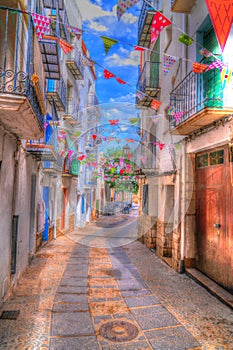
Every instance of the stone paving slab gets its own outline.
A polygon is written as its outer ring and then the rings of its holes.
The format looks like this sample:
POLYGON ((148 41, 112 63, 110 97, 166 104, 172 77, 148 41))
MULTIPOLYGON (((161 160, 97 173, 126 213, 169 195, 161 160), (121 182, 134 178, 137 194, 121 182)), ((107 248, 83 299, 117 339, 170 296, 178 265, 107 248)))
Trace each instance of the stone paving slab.
POLYGON ((60 285, 57 290, 57 293, 62 293, 65 294, 63 293, 73 294, 71 293, 78 294, 87 294, 87 286, 72 286, 68 285, 64 286, 65 285, 60 285))
POLYGON ((88 284, 88 279, 84 277, 85 278, 75 277, 62 277, 62 278, 60 282, 60 286, 69 286, 86 287, 88 284))
POLYGON ((58 293, 55 295, 54 302, 74 302, 78 303, 87 302, 87 295, 83 294, 62 294, 58 293))
POLYGON ((140 326, 143 330, 147 330, 171 326, 178 325, 180 324, 178 320, 168 312, 166 311, 163 313, 157 314, 159 315, 149 313, 145 316, 135 315, 134 313, 134 309, 131 309, 131 311, 134 315, 136 320, 140 326))
POLYGON ((76 337, 62 338, 64 339, 58 338, 51 338, 50 342, 50 346, 49 349, 52 350, 99 350, 99 348, 97 340, 95 336, 91 336, 87 337, 76 337))
POLYGON ((68 313, 55 313, 52 315, 52 319, 51 334, 54 336, 66 336, 91 335, 95 335, 95 333, 92 320, 90 315, 89 312, 70 312, 68 313))
POLYGON ((155 350, 180 350, 196 348, 200 346, 198 342, 184 327, 180 326, 179 327, 169 328, 160 330, 156 330, 150 331, 145 333, 151 344, 155 350))
POLYGON ((79 311, 85 312, 89 311, 89 306, 87 302, 86 300, 86 302, 76 303, 54 303, 52 311, 55 312, 61 312, 59 313, 66 312, 81 312, 79 311))
POLYGON ((133 307, 146 306, 160 304, 159 300, 155 297, 151 295, 152 296, 148 296, 132 297, 126 297, 125 299, 127 306, 131 308, 133 307))
POLYGON ((148 295, 152 295, 151 291, 148 289, 143 289, 139 290, 133 290, 133 291, 131 290, 121 291, 122 296, 127 297, 134 297, 148 295))
MULTIPOLYGON (((119 344, 113 345, 107 345, 102 347, 102 350, 144 350, 151 349, 151 348, 146 341, 134 341, 130 343, 119 344)), ((162 349, 165 350, 165 349, 166 348, 162 349)))

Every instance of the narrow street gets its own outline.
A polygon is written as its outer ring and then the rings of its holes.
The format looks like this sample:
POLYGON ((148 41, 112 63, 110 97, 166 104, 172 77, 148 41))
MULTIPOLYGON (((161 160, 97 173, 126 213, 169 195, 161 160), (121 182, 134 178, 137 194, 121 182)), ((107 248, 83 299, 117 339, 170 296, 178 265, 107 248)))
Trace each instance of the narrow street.
POLYGON ((4 304, 0 311, 20 311, 16 320, 0 319, 0 350, 22 349, 35 350, 98 350, 131 350, 154 349, 158 350, 193 349, 233 349, 233 317, 232 310, 219 301, 186 275, 177 273, 154 255, 156 254, 134 239, 137 235, 136 218, 133 214, 123 218, 103 217, 86 227, 60 237, 40 249, 19 282, 12 297, 4 304), (124 225, 120 225, 124 220, 124 225))

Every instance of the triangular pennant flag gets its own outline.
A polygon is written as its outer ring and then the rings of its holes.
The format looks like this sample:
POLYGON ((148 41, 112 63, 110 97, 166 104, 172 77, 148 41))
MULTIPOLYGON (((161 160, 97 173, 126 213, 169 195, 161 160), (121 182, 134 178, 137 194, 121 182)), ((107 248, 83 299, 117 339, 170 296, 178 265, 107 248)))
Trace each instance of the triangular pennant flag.
POLYGON ((206 70, 207 71, 211 70, 212 69, 222 68, 226 65, 222 62, 223 61, 217 60, 213 62, 209 65, 208 66, 206 70))
POLYGON ((118 42, 117 40, 109 38, 104 36, 100 36, 104 44, 105 52, 107 55, 109 51, 112 46, 118 42))
POLYGON ((157 39, 160 33, 164 28, 172 23, 170 20, 161 13, 158 11, 157 11, 154 16, 152 21, 151 30, 151 44, 153 44, 157 39))
POLYGON ((131 124, 135 126, 138 125, 140 118, 130 118, 129 120, 131 124))
POLYGON ((104 70, 104 77, 105 79, 109 79, 115 77, 115 75, 109 71, 105 69, 104 70))
POLYGON ((89 58, 85 56, 83 56, 81 62, 83 66, 86 66, 93 67, 95 64, 96 63, 89 58))
POLYGON ((190 46, 194 41, 193 39, 186 34, 184 33, 182 33, 180 37, 178 39, 179 41, 187 46, 190 46))
POLYGON ((221 80, 223 84, 223 90, 225 87, 227 82, 228 84, 231 80, 232 76, 232 70, 230 70, 224 67, 223 69, 222 67, 221 76, 221 80))
POLYGON ((68 26, 67 28, 69 32, 75 36, 79 39, 80 39, 82 31, 81 29, 74 27, 68 26))
POLYGON ((61 47, 65 54, 69 54, 74 48, 73 46, 64 40, 60 38, 59 43, 61 47))
POLYGON ((136 97, 140 100, 142 100, 145 96, 145 94, 140 91, 137 90, 136 93, 136 97))
POLYGON ((139 51, 143 52, 147 49, 144 47, 134 45, 134 49, 137 51, 139 51))
POLYGON ((119 121, 120 120, 117 119, 113 120, 109 120, 110 125, 117 125, 119 121))
POLYGON ((161 104, 161 102, 157 100, 153 99, 151 103, 151 106, 150 107, 155 110, 157 110, 161 104))
POLYGON ((204 48, 203 48, 198 52, 201 52, 199 53, 205 57, 210 57, 214 55, 211 53, 211 52, 204 48))
POLYGON ((207 69, 208 65, 196 62, 193 62, 193 72, 198 73, 196 74, 200 74, 207 69))
POLYGON ((119 78, 117 78, 115 79, 119 82, 118 83, 122 84, 126 84, 127 83, 119 78))
POLYGON ((176 123, 180 123, 179 122, 181 119, 184 113, 182 112, 176 112, 175 114, 174 112, 173 118, 175 119, 176 123))
POLYGON ((164 59, 163 68, 164 74, 168 74, 169 70, 171 67, 178 59, 177 57, 169 55, 165 54, 167 55, 164 55, 164 59))
POLYGON ((35 26, 37 35, 40 40, 42 40, 44 35, 45 34, 49 34, 50 30, 50 27, 51 19, 47 17, 39 15, 40 14, 34 13, 33 12, 31 13, 34 25, 35 26))
POLYGON ((222 1, 216 0, 206 0, 206 3, 211 19, 217 38, 222 51, 223 51, 233 23, 233 4, 232 0, 226 0, 222 1))
POLYGON ((120 19, 124 13, 125 13, 127 9, 129 9, 134 5, 140 1, 141 0, 118 0, 117 11, 117 16, 119 21, 120 19))
POLYGON ((160 148, 160 150, 164 150, 163 149, 165 146, 165 144, 158 142, 156 142, 152 143, 160 148))

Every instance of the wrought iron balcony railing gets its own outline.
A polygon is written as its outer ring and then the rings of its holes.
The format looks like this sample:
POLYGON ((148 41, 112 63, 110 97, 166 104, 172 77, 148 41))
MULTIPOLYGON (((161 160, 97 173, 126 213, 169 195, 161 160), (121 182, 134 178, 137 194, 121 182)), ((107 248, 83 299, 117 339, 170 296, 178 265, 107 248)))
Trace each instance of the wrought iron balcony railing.
POLYGON ((59 10, 63 10, 64 8, 64 0, 43 0, 43 3, 45 8, 56 9, 58 3, 59 10))
POLYGON ((78 123, 79 111, 79 103, 77 99, 76 100, 73 98, 68 98, 67 101, 66 106, 66 110, 63 116, 63 119, 68 121, 71 124, 76 124, 78 123))
MULTIPOLYGON (((190 132, 203 126, 205 126, 231 112, 232 112, 232 108, 224 106, 222 82, 219 69, 213 69, 201 74, 197 74, 191 71, 170 94, 170 106, 168 112, 170 123, 170 129, 178 128, 185 124, 189 123, 190 127, 180 131, 182 133, 190 131, 190 132), (194 122, 196 117, 199 122, 194 122)), ((205 59, 202 63, 207 63, 209 59, 205 59)))
POLYGON ((67 56, 66 60, 66 64, 73 76, 76 80, 83 80, 84 68, 81 62, 81 54, 78 48, 76 46, 67 56))
POLYGON ((155 97, 160 89, 159 86, 159 62, 154 62, 146 61, 144 65, 141 73, 139 77, 137 85, 137 89, 151 96, 151 97, 155 97))
POLYGON ((16 72, 12 70, 4 70, 0 66, 0 94, 11 94, 16 95, 23 96, 27 97, 28 101, 29 101, 34 113, 36 116, 41 128, 43 128, 43 124, 44 118, 40 106, 36 92, 32 82, 29 78, 28 74, 22 71, 16 72))
POLYGON ((46 95, 49 102, 52 103, 53 100, 58 111, 63 111, 63 113, 66 109, 66 86, 64 81, 62 77, 60 80, 56 80, 50 79, 47 80, 47 90, 46 95))
POLYGON ((153 17, 156 11, 156 10, 160 10, 161 4, 161 0, 148 0, 147 2, 143 2, 139 18, 138 25, 138 44, 141 46, 149 47, 150 45, 150 30, 152 22, 153 17), (150 2, 151 6, 147 3, 150 2))

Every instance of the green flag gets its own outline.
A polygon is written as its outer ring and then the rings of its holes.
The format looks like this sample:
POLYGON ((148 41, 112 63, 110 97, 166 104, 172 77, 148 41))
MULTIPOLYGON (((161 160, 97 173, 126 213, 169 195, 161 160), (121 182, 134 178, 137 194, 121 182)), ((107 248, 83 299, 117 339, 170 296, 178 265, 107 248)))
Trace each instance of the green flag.
POLYGON ((104 44, 105 52, 107 55, 109 51, 112 46, 118 42, 119 41, 103 36, 101 36, 101 38, 104 44))
POLYGON ((179 41, 187 46, 190 46, 194 41, 193 39, 186 34, 184 33, 182 33, 180 37, 178 39, 179 41))

